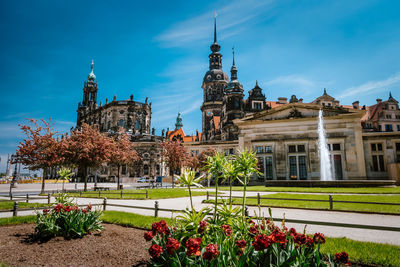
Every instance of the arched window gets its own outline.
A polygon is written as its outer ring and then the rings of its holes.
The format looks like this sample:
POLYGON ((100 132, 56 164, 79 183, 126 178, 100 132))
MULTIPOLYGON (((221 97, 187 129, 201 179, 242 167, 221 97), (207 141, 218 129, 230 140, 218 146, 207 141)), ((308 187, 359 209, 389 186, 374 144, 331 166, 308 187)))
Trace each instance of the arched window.
POLYGON ((120 119, 119 122, 118 126, 119 124, 119 127, 125 127, 125 121, 122 119, 120 119))

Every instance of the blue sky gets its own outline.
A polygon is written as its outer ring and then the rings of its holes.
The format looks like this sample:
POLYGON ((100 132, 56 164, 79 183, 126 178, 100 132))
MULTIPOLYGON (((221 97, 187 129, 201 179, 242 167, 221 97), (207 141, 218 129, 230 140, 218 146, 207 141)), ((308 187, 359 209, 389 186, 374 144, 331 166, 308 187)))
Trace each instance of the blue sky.
POLYGON ((289 1, 285 0, 207 1, 0 1, 0 83, 2 111, 0 115, 0 171, 4 170, 6 154, 14 152, 23 135, 18 126, 28 118, 52 118, 56 130, 63 132, 75 125, 77 103, 82 100, 82 86, 90 71, 90 63, 93 58, 95 65, 94 71, 99 85, 98 100, 112 99, 114 94, 119 99, 128 99, 132 93, 137 101, 144 101, 146 95, 153 106, 152 125, 159 134, 163 128, 173 128, 177 112, 182 112, 185 133, 190 134, 201 128, 202 79, 208 67, 208 56, 213 34, 213 12, 217 12, 218 41, 222 47, 223 69, 229 74, 232 60, 231 50, 234 45, 238 76, 246 91, 252 88, 257 79, 268 100, 276 100, 279 96, 289 97, 294 94, 308 102, 321 95, 324 87, 343 104, 349 104, 358 99, 361 105, 373 105, 376 98, 388 99, 389 90, 400 101, 400 15, 400 1, 340 1, 289 1))

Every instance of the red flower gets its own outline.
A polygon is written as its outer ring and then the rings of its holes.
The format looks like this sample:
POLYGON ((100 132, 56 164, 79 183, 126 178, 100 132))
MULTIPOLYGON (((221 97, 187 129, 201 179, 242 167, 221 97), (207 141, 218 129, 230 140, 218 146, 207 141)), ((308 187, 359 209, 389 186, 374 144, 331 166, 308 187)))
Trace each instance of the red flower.
POLYGON ((285 244, 287 242, 286 238, 286 234, 280 231, 279 228, 276 228, 270 235, 269 237, 272 242, 275 243, 285 244))
POLYGON ((145 240, 148 241, 152 240, 154 236, 152 232, 146 232, 144 235, 145 240))
POLYGON ((88 214, 86 213, 88 212, 86 208, 81 210, 84 214, 88 214))
POLYGON ((297 234, 294 238, 294 242, 299 245, 301 245, 306 244, 307 240, 307 239, 306 235, 302 234, 297 234))
POLYGON ((43 212, 45 214, 49 213, 51 211, 48 209, 44 209, 43 212))
POLYGON ((198 231, 199 234, 205 233, 206 231, 206 227, 208 226, 208 222, 207 222, 203 220, 204 221, 200 221, 198 231))
POLYGON ((63 206, 63 210, 66 212, 68 212, 72 211, 72 206, 66 206, 64 208, 63 206))
POLYGON ((349 264, 349 257, 347 253, 345 252, 341 252, 336 254, 335 255, 335 260, 341 263, 348 264, 349 264))
POLYGON ((169 230, 168 226, 164 220, 159 221, 161 222, 154 222, 152 225, 152 231, 155 236, 157 233, 162 234, 168 235, 170 234, 170 230, 169 230))
POLYGON ((89 203, 87 207, 87 210, 90 211, 92 210, 92 205, 89 203))
POLYGON ((156 244, 154 244, 148 249, 150 250, 148 250, 151 257, 156 258, 160 256, 163 251, 162 247, 156 244))
POLYGON ((315 233, 313 239, 314 243, 321 244, 325 243, 325 239, 324 234, 320 233, 315 233))
POLYGON ((179 249, 180 247, 180 242, 173 238, 168 238, 166 246, 166 248, 169 254, 172 255, 174 252, 175 251, 179 249))
POLYGON ((203 254, 202 258, 211 261, 215 256, 219 255, 218 246, 217 244, 210 244, 206 246, 206 250, 203 254))
POLYGON ((193 255, 198 256, 201 254, 200 249, 200 247, 202 240, 201 238, 189 238, 186 242, 186 246, 187 250, 186 254, 189 256, 193 255))
POLYGON ((231 236, 231 229, 229 225, 224 225, 226 224, 222 225, 222 229, 224 230, 226 236, 231 236))
POLYGON ((306 236, 306 242, 305 243, 307 247, 312 247, 310 248, 314 247, 314 240, 308 236, 306 236))
POLYGON ((250 227, 249 228, 249 232, 253 235, 257 235, 259 231, 259 226, 255 225, 254 225, 250 227))
POLYGON ((236 242, 236 246, 239 248, 245 248, 247 244, 248 243, 244 240, 237 240, 236 242))
POLYGON ((58 204, 54 207, 54 209, 58 214, 63 207, 63 204, 60 203, 58 204))
POLYGON ((271 245, 271 241, 269 237, 264 234, 259 235, 255 236, 255 240, 252 244, 254 247, 256 251, 260 251, 265 249, 269 247, 271 245))

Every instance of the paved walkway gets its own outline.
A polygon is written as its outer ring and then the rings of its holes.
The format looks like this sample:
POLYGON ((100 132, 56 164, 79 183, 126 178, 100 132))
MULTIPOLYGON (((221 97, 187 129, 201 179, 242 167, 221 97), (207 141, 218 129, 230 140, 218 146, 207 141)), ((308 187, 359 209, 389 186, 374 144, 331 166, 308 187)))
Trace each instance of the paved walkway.
MULTIPOLYGON (((324 211, 303 210, 299 209, 272 208, 272 216, 279 218, 286 217, 286 219, 292 219, 316 221, 321 221, 342 223, 399 227, 400 225, 400 216, 388 215, 366 214, 346 212, 324 211)), ((345 237, 356 240, 400 245, 400 232, 359 229, 327 226, 311 225, 307 225, 306 230, 309 233, 321 232, 330 237, 345 237)), ((159 204, 159 208, 183 210, 181 209, 189 208, 190 204, 189 198, 162 199, 158 200, 159 204)), ((155 200, 130 200, 108 199, 107 204, 119 204, 136 206, 154 208, 155 200)), ((149 210, 117 207, 107 206, 107 210, 125 211, 145 215, 154 215, 154 210, 149 210)), ((198 196, 193 198, 193 204, 198 211, 201 207, 213 206, 210 204, 203 204, 202 202, 207 196, 198 196)), ((78 204, 101 204, 104 200, 98 199, 79 198, 77 200, 78 204)), ((294 227, 299 231, 303 231, 305 224, 286 223, 287 228, 294 227)), ((159 211, 159 217, 174 217, 178 213, 159 211)), ((255 207, 249 207, 249 214, 254 215, 259 209, 255 207)), ((17 214, 20 216, 34 214, 32 211, 22 211, 17 214)), ((268 208, 261 208, 262 215, 269 216, 268 208)), ((7 217, 12 216, 12 213, 0 213, 0 217, 7 217)), ((254 196, 258 192, 248 192, 247 196, 254 196)), ((240 196, 242 192, 235 192, 234 195, 240 196)), ((46 203, 47 199, 36 201, 46 203)))

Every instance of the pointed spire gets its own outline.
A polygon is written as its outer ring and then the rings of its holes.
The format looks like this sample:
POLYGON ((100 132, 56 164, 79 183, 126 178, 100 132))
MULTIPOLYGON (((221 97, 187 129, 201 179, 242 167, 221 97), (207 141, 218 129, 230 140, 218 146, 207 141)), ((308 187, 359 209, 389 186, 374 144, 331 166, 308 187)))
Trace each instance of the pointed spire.
POLYGON ((217 39, 216 24, 216 18, 217 14, 218 13, 214 12, 214 43, 217 43, 217 39))
POLYGON ((233 61, 231 69, 231 80, 237 80, 237 69, 235 65, 234 51, 234 47, 232 47, 233 61))
POLYGON ((232 48, 233 60, 233 61, 232 65, 235 66, 235 58, 234 45, 232 48))
POLYGON ((258 80, 256 80, 256 87, 260 87, 258 85, 258 80))
POLYGON ((91 71, 89 75, 88 74, 88 79, 91 80, 93 80, 93 82, 96 78, 96 76, 95 76, 93 71, 94 67, 94 62, 92 59, 91 66, 91 71))
POLYGON ((183 127, 182 118, 181 119, 181 114, 182 113, 178 112, 178 115, 176 119, 175 129, 179 129, 183 127))
POLYGON ((393 98, 390 90, 389 95, 389 99, 392 99, 393 98))
POLYGON ((324 95, 327 95, 326 88, 324 88, 324 95))

